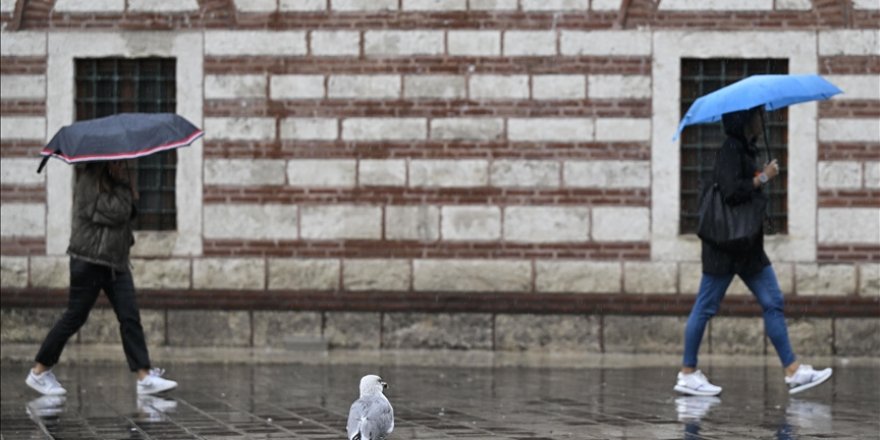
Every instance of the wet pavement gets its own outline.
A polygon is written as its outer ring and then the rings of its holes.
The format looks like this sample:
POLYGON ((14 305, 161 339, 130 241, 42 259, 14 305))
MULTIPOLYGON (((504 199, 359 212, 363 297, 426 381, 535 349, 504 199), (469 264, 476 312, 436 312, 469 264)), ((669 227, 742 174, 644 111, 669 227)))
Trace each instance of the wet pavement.
POLYGON ((726 388, 719 398, 682 397, 673 393, 675 367, 603 368, 524 368, 520 367, 470 368, 415 366, 201 364, 165 364, 170 378, 180 381, 180 388, 158 397, 137 398, 133 376, 120 364, 67 364, 56 367, 56 375, 69 392, 66 399, 40 397, 24 384, 28 364, 6 361, 0 367, 2 374, 2 439, 167 439, 344 439, 348 407, 357 396, 358 379, 369 372, 381 375, 390 385, 387 394, 395 409, 396 427, 390 439, 682 439, 829 439, 880 439, 880 369, 875 365, 835 366, 835 374, 826 384, 795 397, 788 396, 779 368, 768 366, 711 367, 704 370, 714 382, 726 388))

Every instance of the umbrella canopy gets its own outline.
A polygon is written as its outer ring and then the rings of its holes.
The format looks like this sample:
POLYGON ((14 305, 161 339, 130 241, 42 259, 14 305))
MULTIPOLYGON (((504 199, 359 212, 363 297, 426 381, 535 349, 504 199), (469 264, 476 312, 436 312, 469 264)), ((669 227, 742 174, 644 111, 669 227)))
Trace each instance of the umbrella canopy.
POLYGON ((123 113, 116 115, 73 123, 60 129, 41 152, 44 157, 38 170, 40 172, 50 156, 71 163, 132 159, 171 149, 187 146, 203 135, 203 131, 181 116, 170 113, 123 113))
POLYGON ((827 99, 843 91, 818 75, 805 74, 803 75, 757 75, 751 76, 699 98, 691 106, 681 122, 673 140, 677 139, 685 126, 719 121, 724 113, 745 110, 759 106, 764 106, 765 110, 770 111, 803 102, 827 99))

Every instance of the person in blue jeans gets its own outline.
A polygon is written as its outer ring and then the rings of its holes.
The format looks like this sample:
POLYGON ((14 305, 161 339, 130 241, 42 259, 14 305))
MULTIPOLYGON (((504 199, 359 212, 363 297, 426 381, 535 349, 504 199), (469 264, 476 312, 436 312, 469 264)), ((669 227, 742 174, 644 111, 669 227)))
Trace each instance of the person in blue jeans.
MULTIPOLYGON (((697 367, 697 356, 707 323, 717 312, 721 302, 734 276, 739 276, 754 295, 762 308, 766 334, 775 348, 785 372, 785 380, 792 395, 821 384, 832 375, 832 369, 816 370, 799 362, 790 345, 783 309, 783 297, 773 268, 763 248, 763 233, 749 248, 739 252, 726 251, 702 241, 702 277, 697 297, 687 322, 685 332, 683 361, 674 390, 684 394, 700 396, 713 396, 721 393, 722 388, 712 384, 697 367)), ((757 141, 763 133, 762 107, 752 109, 724 114, 721 120, 727 137, 717 156, 714 173, 725 203, 732 205, 743 203, 760 194, 764 185, 779 174, 779 168, 775 159, 759 172, 757 168, 757 141)))

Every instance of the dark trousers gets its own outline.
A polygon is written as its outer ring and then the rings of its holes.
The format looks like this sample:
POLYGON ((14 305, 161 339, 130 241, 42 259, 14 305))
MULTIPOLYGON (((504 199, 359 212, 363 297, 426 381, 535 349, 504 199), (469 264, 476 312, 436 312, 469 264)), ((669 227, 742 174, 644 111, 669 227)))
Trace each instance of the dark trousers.
POLYGON ((60 320, 55 324, 46 337, 35 359, 39 363, 51 367, 57 363, 66 343, 85 323, 102 289, 106 293, 119 322, 123 348, 131 371, 150 368, 149 356, 141 323, 131 271, 116 271, 108 267, 87 262, 74 258, 70 258, 70 285, 68 305, 60 320))

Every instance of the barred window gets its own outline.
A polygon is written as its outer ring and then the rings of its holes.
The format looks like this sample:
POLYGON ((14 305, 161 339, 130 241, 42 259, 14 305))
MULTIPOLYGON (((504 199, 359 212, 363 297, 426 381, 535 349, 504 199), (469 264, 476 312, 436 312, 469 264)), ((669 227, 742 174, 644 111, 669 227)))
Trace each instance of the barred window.
MULTIPOLYGON (((696 233, 698 218, 698 200, 701 183, 710 181, 717 151, 725 139, 721 121, 716 123, 687 126, 683 131, 681 137, 680 192, 680 234, 696 233)), ((681 118, 685 115, 692 103, 698 98, 746 77, 757 74, 788 74, 788 59, 681 59, 681 118)), ((778 159, 780 166, 780 175, 766 186, 765 190, 770 198, 768 209, 774 231, 780 233, 787 233, 787 170, 788 158, 787 109, 767 112, 767 139, 772 158, 778 159)), ((757 166, 761 166, 767 161, 763 141, 759 141, 760 152, 757 166)))
MULTIPOLYGON (((172 58, 90 58, 75 60, 76 106, 76 120, 86 120, 126 112, 154 113, 159 112, 176 112, 176 60, 172 58)), ((137 204, 138 214, 133 227, 139 230, 176 230, 176 204, 175 197, 177 156, 174 150, 168 151, 129 161, 130 168, 140 196, 137 204)))

